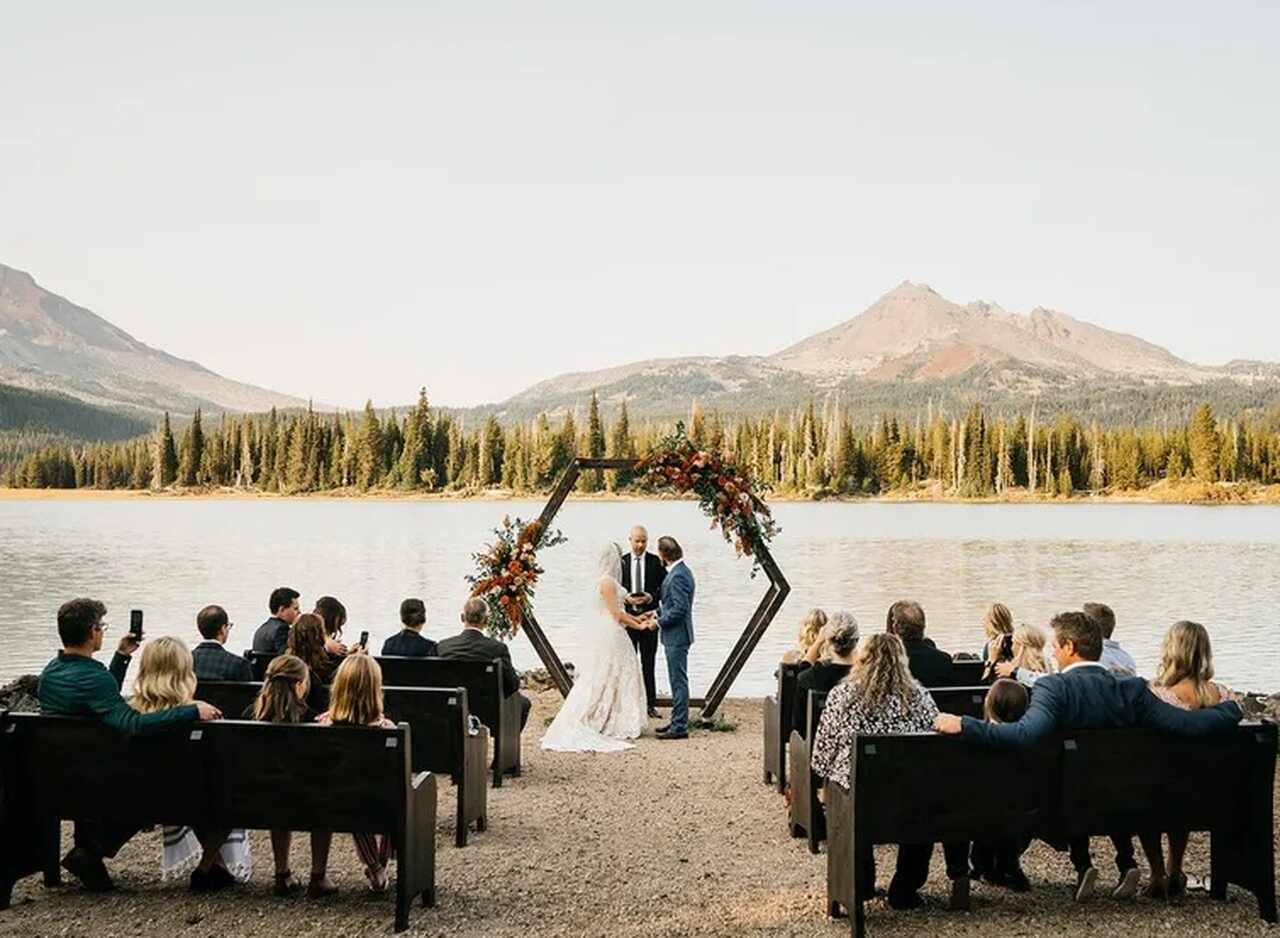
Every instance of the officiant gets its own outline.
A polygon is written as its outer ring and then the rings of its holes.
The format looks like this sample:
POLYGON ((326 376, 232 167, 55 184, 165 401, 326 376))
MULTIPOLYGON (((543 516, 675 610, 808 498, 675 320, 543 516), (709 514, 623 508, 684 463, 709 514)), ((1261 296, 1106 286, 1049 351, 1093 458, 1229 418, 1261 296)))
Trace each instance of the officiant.
MULTIPOLYGON (((620 580, 627 594, 624 610, 636 617, 658 609, 665 569, 658 555, 647 551, 648 537, 647 530, 642 525, 632 528, 629 540, 630 550, 621 559, 620 580)), ((640 657, 649 717, 657 717, 656 704, 655 662, 660 635, 656 629, 629 629, 628 634, 640 657)))

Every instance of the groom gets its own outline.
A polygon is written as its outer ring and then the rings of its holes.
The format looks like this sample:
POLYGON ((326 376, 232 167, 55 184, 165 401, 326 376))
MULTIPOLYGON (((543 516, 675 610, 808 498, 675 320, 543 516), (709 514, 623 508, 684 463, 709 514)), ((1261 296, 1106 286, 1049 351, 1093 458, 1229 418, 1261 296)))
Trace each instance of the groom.
POLYGON ((657 730, 656 737, 662 740, 686 739, 688 735, 689 695, 687 665, 689 648, 694 642, 692 611, 695 588, 694 576, 683 560, 683 552, 677 541, 668 535, 658 540, 658 552, 667 572, 662 582, 657 623, 667 663, 669 680, 672 692, 671 722, 657 730))

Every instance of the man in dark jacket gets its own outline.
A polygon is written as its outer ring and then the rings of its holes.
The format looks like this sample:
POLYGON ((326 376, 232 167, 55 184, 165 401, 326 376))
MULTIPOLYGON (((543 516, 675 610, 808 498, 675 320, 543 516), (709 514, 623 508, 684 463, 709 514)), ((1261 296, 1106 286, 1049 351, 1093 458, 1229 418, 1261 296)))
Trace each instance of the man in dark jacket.
POLYGON ((464 629, 459 635, 444 639, 439 643, 437 652, 439 657, 460 660, 487 662, 500 659, 506 696, 518 695, 520 699, 522 731, 526 724, 532 703, 523 695, 519 694, 520 678, 512 664, 508 647, 500 641, 491 638, 483 632, 488 614, 488 608, 484 601, 478 598, 471 598, 465 604, 461 618, 464 629))
POLYGON ((423 637, 421 633, 426 621, 425 603, 419 598, 408 598, 403 601, 400 607, 400 616, 403 627, 402 631, 390 637, 384 642, 381 652, 382 656, 416 657, 435 657, 438 653, 437 643, 423 637))
MULTIPOLYGON (((140 645, 131 632, 123 635, 108 670, 92 656, 102 648, 107 607, 99 601, 85 598, 68 601, 57 611, 58 631, 63 648, 41 673, 38 694, 43 713, 94 718, 126 735, 154 733, 202 720, 213 720, 222 717, 218 709, 202 701, 145 715, 131 708, 120 692, 131 657, 140 645)), ((113 856, 138 831, 111 825, 76 821, 73 847, 60 864, 92 891, 108 891, 114 887, 102 859, 113 856)))
POLYGON ((226 610, 217 605, 210 605, 199 611, 196 620, 197 628, 204 640, 191 650, 196 678, 202 681, 220 681, 249 682, 253 680, 251 665, 245 658, 227 651, 224 646, 228 639, 231 626, 226 610))
MULTIPOLYGON (((638 618, 650 612, 657 611, 666 570, 660 558, 655 554, 647 551, 648 533, 642 525, 632 528, 629 540, 631 551, 621 558, 620 581, 627 596, 636 596, 638 601, 634 603, 627 601, 624 608, 627 613, 638 618)), ((657 717, 655 667, 659 636, 658 630, 649 628, 628 628, 627 632, 640 657, 642 676, 645 689, 649 717, 657 717)))
MULTIPOLYGON (((1016 723, 994 724, 968 717, 939 714, 935 727, 939 733, 958 734, 979 744, 1002 748, 1032 747, 1059 730, 1122 727, 1147 727, 1182 735, 1207 735, 1231 730, 1243 718, 1239 706, 1231 701, 1197 711, 1184 711, 1159 701, 1141 678, 1116 675, 1100 663, 1104 639, 1098 623, 1080 612, 1064 612, 1052 618, 1053 652, 1060 671, 1037 680, 1027 713, 1016 723)), ((1096 892, 1097 870, 1092 866, 1087 837, 1071 843, 1071 855, 1078 874, 1076 901, 1085 901, 1096 892)), ((1135 894, 1140 877, 1134 868, 1123 870, 1117 893, 1125 897, 1135 894)), ((1113 841, 1128 836, 1118 832, 1113 841)))
POLYGON ((926 618, 924 610, 919 603, 912 601, 898 601, 889 608, 886 621, 886 631, 899 637, 902 641, 906 651, 912 676, 926 688, 951 686, 953 669, 951 655, 937 649, 932 640, 925 638, 926 618))
POLYGON ((297 591, 287 587, 279 587, 272 592, 269 598, 270 617, 256 630, 253 637, 252 648, 254 652, 277 655, 283 653, 287 644, 290 628, 301 613, 299 601, 300 595, 297 591))

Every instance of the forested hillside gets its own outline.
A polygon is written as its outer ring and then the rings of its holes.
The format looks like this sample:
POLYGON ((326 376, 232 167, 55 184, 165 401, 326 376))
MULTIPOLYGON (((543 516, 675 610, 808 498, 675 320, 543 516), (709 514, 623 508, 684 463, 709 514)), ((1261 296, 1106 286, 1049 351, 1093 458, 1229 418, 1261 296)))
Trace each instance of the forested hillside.
MULTIPOLYGON (((687 416, 687 431, 698 444, 732 453, 761 483, 781 494, 813 497, 887 493, 929 485, 944 494, 979 497, 1023 490, 1044 494, 1137 490, 1164 479, 1194 478, 1206 482, 1280 483, 1280 410, 1219 419, 1207 403, 1199 406, 1186 422, 1108 427, 1067 413, 994 413, 978 404, 954 415, 931 410, 856 422, 836 404, 810 404, 764 417, 726 417, 696 409, 687 416)), ((208 422, 201 413, 179 431, 166 416, 154 433, 128 442, 73 446, 57 442, 0 469, 0 477, 10 486, 157 489, 226 487, 284 493, 356 490, 477 492, 494 488, 525 492, 545 492, 574 455, 642 456, 672 430, 672 422, 632 421, 625 406, 608 422, 593 395, 584 419, 572 413, 554 422, 546 416, 504 424, 492 415, 477 424, 431 409, 425 392, 407 413, 378 413, 370 403, 361 414, 278 413, 231 416, 208 422)), ((586 473, 581 482, 583 490, 627 490, 632 482, 625 474, 586 473)))

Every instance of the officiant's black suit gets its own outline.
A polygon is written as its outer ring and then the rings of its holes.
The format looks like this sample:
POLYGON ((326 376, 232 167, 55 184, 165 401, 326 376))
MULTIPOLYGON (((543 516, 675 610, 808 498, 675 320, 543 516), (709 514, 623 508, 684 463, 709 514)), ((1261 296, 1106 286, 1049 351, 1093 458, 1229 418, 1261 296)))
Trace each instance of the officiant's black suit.
MULTIPOLYGON (((628 551, 622 556, 620 581, 628 595, 634 592, 644 592, 652 597, 652 602, 639 606, 626 605, 625 609, 629 614, 637 616, 658 609, 658 601, 666 571, 659 557, 654 553, 646 552, 641 559, 643 563, 642 588, 633 585, 633 568, 636 559, 633 551, 628 551)), ((656 629, 639 630, 627 629, 628 633, 640 656, 648 708, 653 709, 656 703, 655 660, 660 637, 656 629)))

